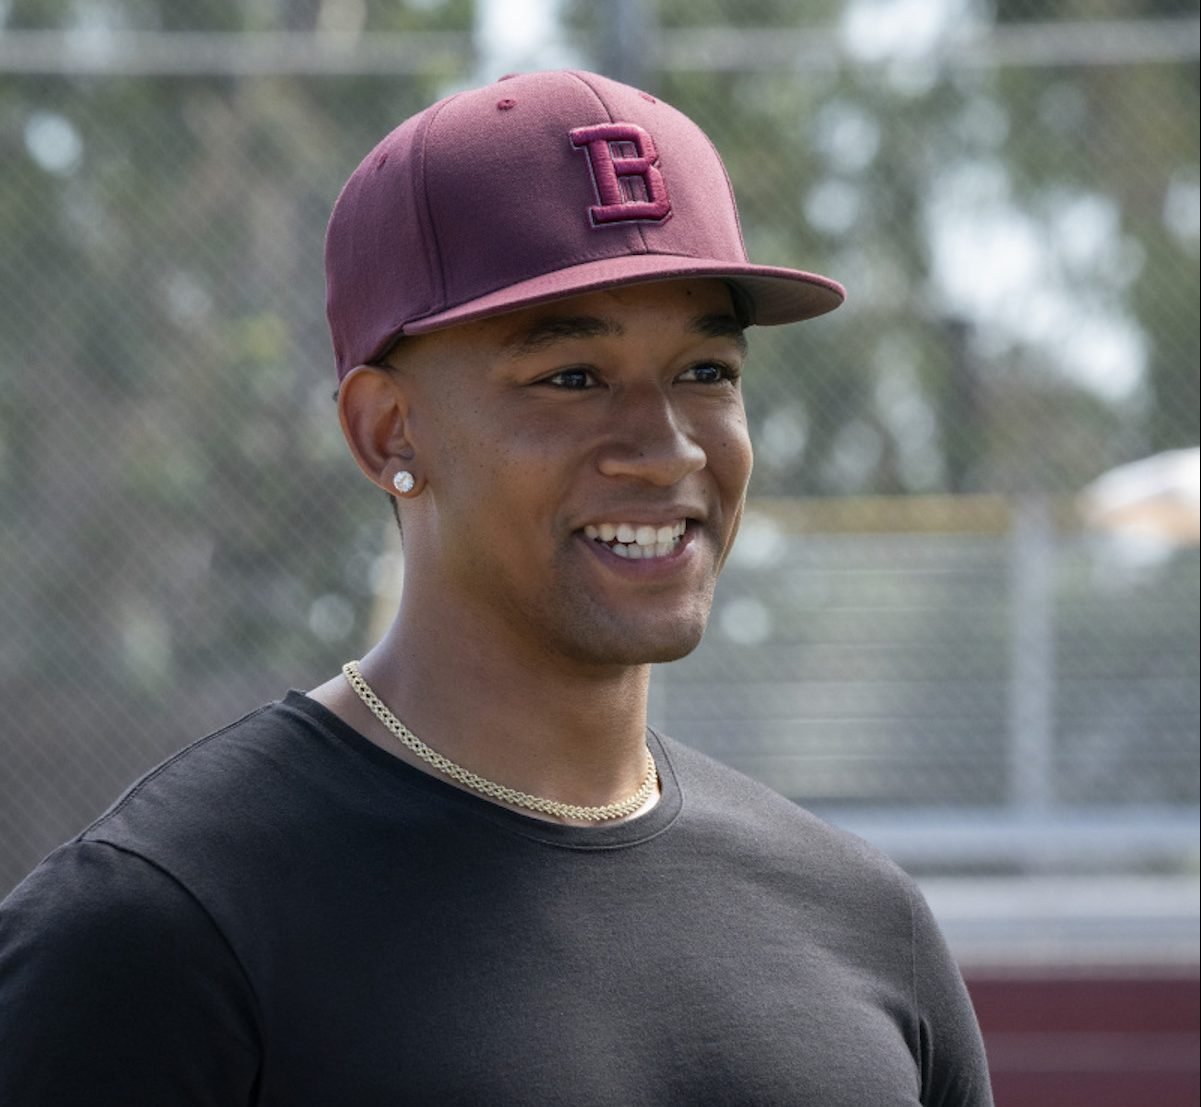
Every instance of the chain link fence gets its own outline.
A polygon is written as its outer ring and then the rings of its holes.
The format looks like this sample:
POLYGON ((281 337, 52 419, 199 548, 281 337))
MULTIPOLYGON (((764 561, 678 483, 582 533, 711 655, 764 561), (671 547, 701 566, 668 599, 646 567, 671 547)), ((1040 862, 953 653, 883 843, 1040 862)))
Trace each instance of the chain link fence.
POLYGON ((1112 502, 1081 494, 1114 466, 1198 444, 1198 139, 1196 7, 1146 0, 1035 0, 815 3, 664 2, 528 6, 543 16, 486 36, 496 6, 448 0, 262 3, 9 0, 0 6, 0 605, 6 630, 0 640, 0 892, 102 810, 131 778, 185 743, 288 689, 316 685, 368 643, 380 593, 394 592, 400 571, 386 507, 359 476, 340 441, 324 322, 321 241, 339 185, 382 133, 438 96, 512 68, 572 62, 638 81, 700 120, 723 152, 739 195, 752 258, 826 272, 849 285, 849 304, 820 322, 753 334, 746 395, 757 447, 752 509, 700 650, 654 676, 652 712, 664 728, 875 837, 916 869, 967 874, 1053 865, 1195 874, 1198 791, 1197 492, 1166 483, 1112 502))

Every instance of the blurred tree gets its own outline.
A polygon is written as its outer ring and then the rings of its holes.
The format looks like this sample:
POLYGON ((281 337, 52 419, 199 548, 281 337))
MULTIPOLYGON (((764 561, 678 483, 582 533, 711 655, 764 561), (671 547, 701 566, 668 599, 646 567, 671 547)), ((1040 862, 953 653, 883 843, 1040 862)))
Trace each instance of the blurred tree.
MULTIPOLYGON (((1110 462, 1199 441, 1198 367, 1201 356, 1195 306, 1198 301, 1198 68, 1195 52, 1191 63, 1125 65, 1119 70, 1103 65, 1003 71, 997 89, 1013 121, 1005 156, 1026 203, 1034 207, 1065 192, 1100 197, 1115 204, 1119 298, 1111 307, 1136 319, 1147 346, 1147 377, 1124 414, 1137 424, 1137 432, 1118 436, 1120 454, 1110 462)), ((1197 17, 1197 4, 1182 0, 1037 0, 996 0, 999 24, 1035 17, 1047 21, 1127 20, 1132 27, 1149 18, 1197 17)), ((1072 273, 1087 297, 1089 282, 1105 288, 1114 283, 1114 273, 1072 273)))
MULTIPOLYGON (((0 678, 9 747, 0 762, 0 795, 23 797, 1 806, 0 837, 16 843, 37 832, 43 851, 76 827, 56 823, 57 813, 101 809, 130 777, 181 743, 299 682, 320 680, 364 640, 385 509, 364 487, 343 448, 333 403, 332 357, 323 318, 322 238, 332 201, 354 165, 388 129, 463 78, 470 57, 457 69, 431 67, 418 76, 287 77, 64 75, 7 77, 0 82, 0 282, 0 359, 5 385, 0 394, 0 561, 5 568, 0 678), (53 765, 73 761, 80 795, 65 794, 53 765)), ((9 28, 180 31, 313 30, 332 4, 248 5, 229 0, 200 3, 14 0, 5 10, 9 28)), ((361 31, 471 30, 467 0, 350 4, 361 31)))

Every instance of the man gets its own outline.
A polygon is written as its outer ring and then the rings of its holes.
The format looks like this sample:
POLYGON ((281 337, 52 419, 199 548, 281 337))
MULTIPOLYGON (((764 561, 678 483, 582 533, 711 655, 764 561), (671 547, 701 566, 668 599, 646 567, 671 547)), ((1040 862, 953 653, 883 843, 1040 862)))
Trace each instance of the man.
POLYGON ((442 101, 400 126, 366 158, 342 191, 329 226, 327 266, 342 427, 359 466, 396 500, 407 555, 404 597, 393 627, 362 661, 305 695, 294 692, 175 756, 27 878, 0 915, 0 1101, 25 1104, 648 1104, 977 1105, 991 1102, 979 1036, 962 983, 915 886, 881 856, 755 783, 646 728, 648 665, 681 657, 697 646, 742 510, 752 457, 739 387, 747 324, 797 321, 837 307, 843 291, 824 277, 747 263, 723 166, 696 125, 652 97, 586 72, 516 77, 442 101))

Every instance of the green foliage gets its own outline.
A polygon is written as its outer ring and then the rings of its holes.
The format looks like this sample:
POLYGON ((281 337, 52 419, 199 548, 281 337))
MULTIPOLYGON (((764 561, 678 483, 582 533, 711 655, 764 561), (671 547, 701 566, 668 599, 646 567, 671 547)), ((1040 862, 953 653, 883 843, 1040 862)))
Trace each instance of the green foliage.
MULTIPOLYGON (((0 80, 0 337, 0 563, 5 567, 3 604, 13 646, 0 656, 0 679, 18 765, 38 757, 39 743, 77 728, 99 749, 119 751, 94 771, 92 811, 108 800, 134 771, 176 745, 296 683, 317 682, 365 640, 372 598, 372 563, 390 520, 346 453, 330 396, 336 383, 323 313, 322 239, 331 206, 344 179, 386 130, 445 91, 445 74, 404 78, 12 76, 0 80)), ((113 25, 144 30, 298 29, 296 14, 316 7, 234 3, 22 4, 9 10, 9 26, 59 27, 100 14, 113 25)), ((470 6, 451 3, 373 4, 367 22, 378 29, 470 29, 470 6)))

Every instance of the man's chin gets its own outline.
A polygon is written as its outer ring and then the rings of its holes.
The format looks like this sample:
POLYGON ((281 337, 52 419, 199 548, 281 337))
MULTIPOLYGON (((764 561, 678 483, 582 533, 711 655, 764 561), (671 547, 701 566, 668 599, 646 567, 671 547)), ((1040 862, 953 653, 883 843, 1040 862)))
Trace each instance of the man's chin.
POLYGON ((641 663, 646 664, 660 664, 672 662, 682 659, 692 653, 700 643, 703 633, 698 633, 686 641, 680 641, 672 643, 665 643, 656 649, 647 652, 641 663))
POLYGON ((640 633, 627 633, 606 639, 599 636, 590 638, 583 650, 589 660, 599 664, 622 666, 635 666, 673 662, 687 656, 695 650, 703 637, 706 623, 702 620, 649 628, 640 633))

